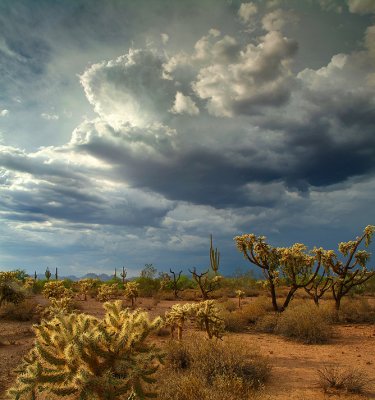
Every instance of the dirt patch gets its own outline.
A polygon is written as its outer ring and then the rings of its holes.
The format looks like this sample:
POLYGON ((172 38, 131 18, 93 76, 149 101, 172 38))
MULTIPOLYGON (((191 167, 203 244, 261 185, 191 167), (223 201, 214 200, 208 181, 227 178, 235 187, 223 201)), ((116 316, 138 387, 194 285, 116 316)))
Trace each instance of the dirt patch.
MULTIPOLYGON (((307 345, 294 342, 275 335, 254 332, 240 333, 227 333, 227 340, 234 336, 240 339, 244 345, 258 349, 260 353, 268 357, 272 366, 271 377, 264 391, 264 400, 298 400, 375 399, 375 325, 350 325, 334 325, 334 336, 328 344, 320 345, 307 345), (326 366, 356 367, 362 371, 372 380, 365 395, 343 394, 325 394, 317 385, 317 369, 326 366)), ((32 328, 32 322, 21 322, 0 320, 0 399, 5 399, 5 391, 14 381, 16 375, 14 370, 32 346, 34 339, 32 328)), ((149 312, 151 317, 164 314, 175 302, 163 300, 156 303, 153 299, 138 299, 136 306, 144 309, 149 312)), ((104 314, 102 304, 93 299, 86 301, 77 301, 80 311, 99 317, 104 314)), ((161 345, 168 338, 158 338, 161 345)))

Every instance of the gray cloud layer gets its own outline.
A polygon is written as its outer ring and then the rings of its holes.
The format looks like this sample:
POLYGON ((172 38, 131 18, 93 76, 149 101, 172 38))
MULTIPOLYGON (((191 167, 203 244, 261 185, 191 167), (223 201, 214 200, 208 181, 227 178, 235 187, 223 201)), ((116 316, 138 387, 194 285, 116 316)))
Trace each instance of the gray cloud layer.
MULTIPOLYGON (((197 257, 204 246, 202 239, 211 231, 221 239, 252 228, 276 234, 289 228, 300 229, 301 223, 311 227, 350 226, 366 223, 362 210, 367 207, 374 192, 375 138, 375 63, 372 25, 363 34, 363 47, 350 52, 333 54, 330 63, 318 68, 293 69, 301 45, 283 31, 290 24, 298 24, 298 12, 276 7, 268 9, 249 3, 233 9, 231 27, 236 26, 238 31, 207 28, 193 43, 178 50, 168 46, 175 38, 169 34, 160 35, 160 41, 141 48, 131 47, 129 51, 87 66, 78 78, 93 112, 77 125, 68 141, 31 151, 5 144, 0 147, 0 198, 1 215, 8 227, 3 231, 8 248, 12 248, 12 234, 33 245, 39 241, 51 249, 56 246, 51 237, 58 234, 64 246, 90 249, 91 255, 101 248, 105 254, 97 263, 101 266, 114 261, 113 253, 128 254, 138 261, 145 242, 156 255, 195 248, 197 257)), ((5 38, 0 44, 0 52, 9 78, 14 64, 19 67, 28 54, 18 42, 5 38)), ((32 57, 40 70, 29 67, 24 71, 44 74, 51 58, 56 56, 49 43, 43 44, 29 44, 34 49, 32 57)), ((350 12, 362 14, 372 12, 367 2, 349 1, 350 12)), ((47 123, 59 123, 62 110, 46 110, 38 115, 59 116, 59 120, 50 118, 47 123)), ((99 18, 83 13, 82 18, 99 18)), ((75 256, 75 263, 82 262, 81 257, 75 256)), ((9 30, 9 37, 18 37, 9 30)))

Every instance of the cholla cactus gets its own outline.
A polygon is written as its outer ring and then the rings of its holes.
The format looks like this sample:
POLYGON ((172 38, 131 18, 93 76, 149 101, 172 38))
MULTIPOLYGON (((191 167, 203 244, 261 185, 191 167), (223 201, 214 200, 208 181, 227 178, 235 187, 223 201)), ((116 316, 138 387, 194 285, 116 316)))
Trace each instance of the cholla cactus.
POLYGON ((125 292, 124 294, 127 299, 131 300, 131 304, 133 308, 134 307, 135 301, 137 298, 139 294, 138 290, 139 286, 140 285, 136 282, 127 282, 125 286, 125 292))
POLYGON ((109 284, 111 285, 104 284, 99 287, 98 291, 97 300, 101 302, 108 301, 116 297, 118 290, 118 286, 115 282, 115 284, 109 284))
POLYGON ((238 305, 240 309, 241 307, 241 301, 245 296, 245 292, 239 289, 235 291, 236 296, 238 299, 238 305))
POLYGON ((62 281, 51 281, 45 283, 42 293, 44 297, 49 298, 47 299, 53 298, 58 299, 64 297, 73 297, 73 293, 72 290, 65 288, 65 287, 62 281))
POLYGON ((224 332, 225 326, 224 320, 220 316, 219 310, 216 306, 214 300, 206 300, 195 305, 195 318, 200 327, 205 329, 210 340, 214 337, 218 338, 218 339, 222 338, 224 332))
POLYGON ((95 286, 99 281, 98 279, 86 278, 87 279, 82 279, 77 282, 77 285, 79 293, 82 295, 85 301, 87 300, 87 295, 95 286))
POLYGON ((196 308, 196 304, 185 303, 187 304, 175 304, 172 306, 170 311, 166 313, 165 318, 166 316, 166 325, 170 326, 171 332, 171 337, 174 338, 174 332, 177 328, 177 337, 180 341, 182 338, 183 327, 186 320, 190 319, 191 317, 195 316, 196 308))
POLYGON ((14 303, 12 304, 17 304, 23 301, 25 297, 21 285, 21 281, 17 279, 17 272, 13 271, 11 272, 0 272, 0 306, 5 302, 14 303))
POLYGON ((69 396, 73 399, 99 400, 142 399, 150 397, 154 394, 145 392, 143 382, 154 383, 152 376, 156 371, 161 357, 159 351, 146 342, 148 335, 163 324, 160 318, 150 321, 146 312, 139 310, 133 312, 121 308, 121 300, 111 303, 105 303, 106 314, 103 320, 84 314, 59 315, 50 321, 44 321, 34 328, 36 335, 35 345, 19 369, 19 373, 16 383, 8 392, 9 398, 22 400, 35 399, 40 391, 60 397, 69 396))
POLYGON ((28 290, 30 291, 34 288, 35 284, 35 279, 30 277, 26 277, 23 283, 23 287, 28 290))
POLYGON ((52 297, 51 299, 50 297, 50 305, 46 308, 43 310, 41 314, 43 318, 52 318, 61 314, 66 315, 72 313, 74 310, 74 301, 72 297, 66 296, 67 297, 62 297, 57 299, 52 297))

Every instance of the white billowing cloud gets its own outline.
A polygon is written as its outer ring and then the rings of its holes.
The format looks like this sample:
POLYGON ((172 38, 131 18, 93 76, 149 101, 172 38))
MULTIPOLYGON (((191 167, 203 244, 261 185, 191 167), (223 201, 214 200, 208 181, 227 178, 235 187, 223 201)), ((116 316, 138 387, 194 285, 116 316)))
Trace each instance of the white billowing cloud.
POLYGON ((174 104, 170 111, 175 114, 181 114, 198 115, 199 113, 199 109, 191 98, 190 96, 186 96, 182 93, 177 91, 174 104))
POLYGON ((299 20, 294 13, 280 9, 277 9, 265 15, 262 19, 262 25, 265 30, 270 31, 281 31, 285 25, 295 23, 299 20))
POLYGON ((360 14, 362 15, 367 14, 371 14, 375 13, 375 4, 374 0, 348 0, 349 10, 350 12, 360 14))
POLYGON ((161 33, 161 37, 162 41, 163 44, 167 44, 169 40, 169 35, 165 33, 161 33))
POLYGON ((213 40, 221 35, 220 31, 216 29, 210 29, 208 35, 203 37, 196 42, 195 47, 194 45, 195 51, 194 58, 198 60, 205 60, 210 53, 211 47, 212 49, 212 44, 213 40))
POLYGON ((230 117, 236 114, 250 114, 254 105, 279 105, 286 101, 291 89, 291 72, 288 64, 297 50, 297 42, 283 37, 279 32, 273 31, 268 33, 263 37, 258 45, 249 44, 240 52, 238 59, 231 63, 222 64, 217 63, 201 68, 193 85, 193 89, 200 98, 208 100, 208 110, 212 115, 230 117))
POLYGON ((252 3, 254 2, 250 2, 248 3, 242 3, 239 9, 238 14, 242 22, 247 23, 251 22, 254 15, 257 14, 258 10, 256 4, 252 3))
POLYGON ((1 110, 0 111, 0 117, 4 117, 8 115, 9 115, 9 110, 5 109, 1 110))
POLYGON ((55 114, 43 113, 42 112, 41 117, 44 119, 52 121, 54 120, 56 120, 54 121, 59 120, 59 115, 55 114))
POLYGON ((129 53, 114 60, 93 65, 82 74, 81 81, 87 97, 100 117, 113 127, 118 128, 125 124, 130 124, 134 126, 144 127, 156 122, 162 122, 164 116, 166 116, 173 103, 175 91, 173 82, 163 77, 163 64, 166 60, 155 52, 151 50, 138 50, 130 49, 129 53))

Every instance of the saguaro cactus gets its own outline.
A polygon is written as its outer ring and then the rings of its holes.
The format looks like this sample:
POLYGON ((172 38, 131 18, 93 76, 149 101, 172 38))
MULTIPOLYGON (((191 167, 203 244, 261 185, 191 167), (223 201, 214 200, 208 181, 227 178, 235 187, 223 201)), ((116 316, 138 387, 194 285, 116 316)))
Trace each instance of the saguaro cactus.
POLYGON ((125 281, 127 274, 127 272, 124 266, 122 269, 122 273, 120 273, 121 278, 122 276, 122 281, 123 285, 125 285, 125 281))
POLYGON ((51 271, 50 273, 49 267, 47 267, 45 272, 45 276, 48 282, 48 280, 49 280, 51 276, 51 271))
POLYGON ((159 351, 145 341, 149 334, 163 324, 161 318, 150 321, 147 313, 140 310, 132 311, 121 308, 121 300, 111 303, 105 303, 106 314, 103 320, 84 314, 59 315, 49 321, 44 321, 39 325, 34 327, 36 335, 35 345, 20 367, 20 372, 15 384, 8 392, 9 398, 18 400, 36 399, 39 392, 55 395, 59 397, 71 396, 75 399, 116 400, 133 398, 138 399, 150 398, 153 394, 145 391, 143 382, 151 383, 155 381, 152 376, 156 372, 161 357, 159 351))

